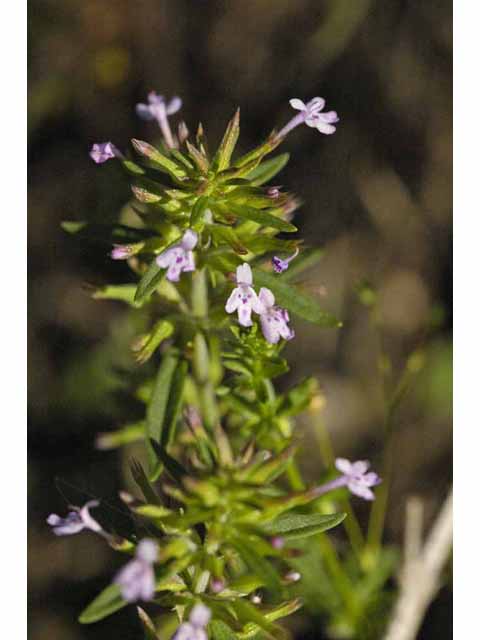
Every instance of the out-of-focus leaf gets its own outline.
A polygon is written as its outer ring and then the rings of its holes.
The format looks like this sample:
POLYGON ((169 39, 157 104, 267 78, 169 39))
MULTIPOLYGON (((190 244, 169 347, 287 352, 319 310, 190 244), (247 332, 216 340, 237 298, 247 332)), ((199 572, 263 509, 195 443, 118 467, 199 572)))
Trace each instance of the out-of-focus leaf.
POLYGON ((234 632, 227 624, 220 620, 214 619, 209 623, 208 628, 210 635, 213 640, 237 640, 238 636, 234 632))
POLYGON ((90 624, 102 619, 124 607, 128 604, 121 596, 119 585, 113 584, 102 591, 84 610, 79 617, 79 622, 83 624, 90 624))
POLYGON ((248 249, 244 246, 236 233, 231 227, 216 225, 208 225, 208 229, 211 233, 216 242, 222 242, 230 245, 235 252, 241 255, 244 255, 248 253, 248 249))
POLYGON ((161 446, 167 448, 174 438, 176 426, 182 405, 183 399, 183 393, 188 369, 188 365, 186 361, 180 361, 176 368, 172 379, 165 417, 164 425, 161 436, 161 446))
POLYGON ((145 433, 145 422, 139 422, 126 425, 120 429, 109 432, 99 433, 96 439, 96 448, 102 450, 108 450, 120 447, 142 439, 145 433))
POLYGON ((289 153, 284 153, 262 162, 247 175, 253 185, 258 186, 267 182, 283 169, 288 162, 290 155, 289 153))
POLYGON ((266 588, 268 588, 274 597, 278 597, 282 590, 280 579, 272 564, 258 553, 253 542, 247 541, 243 539, 235 538, 232 543, 250 570, 256 574, 264 581, 266 588))
POLYGON ((290 513, 279 517, 274 521, 263 526, 263 530, 269 535, 279 535, 288 540, 298 539, 318 534, 334 527, 341 523, 346 517, 346 513, 340 513, 328 515, 316 514, 305 514, 290 513))
POLYGON ((106 285, 95 290, 92 296, 95 299, 101 299, 116 300, 125 302, 131 306, 136 307, 142 306, 135 301, 136 286, 133 284, 120 284, 118 285, 106 285))
POLYGON ((252 604, 244 599, 237 599, 231 604, 243 626, 252 623, 258 626, 270 639, 275 640, 287 637, 287 632, 279 626, 274 624, 267 619, 260 610, 259 610, 252 604))
POLYGON ((331 314, 322 310, 314 299, 307 295, 302 293, 296 288, 285 283, 278 278, 273 274, 254 268, 253 271, 255 285, 269 288, 274 294, 276 299, 276 303, 304 319, 323 327, 337 328, 343 325, 331 314))

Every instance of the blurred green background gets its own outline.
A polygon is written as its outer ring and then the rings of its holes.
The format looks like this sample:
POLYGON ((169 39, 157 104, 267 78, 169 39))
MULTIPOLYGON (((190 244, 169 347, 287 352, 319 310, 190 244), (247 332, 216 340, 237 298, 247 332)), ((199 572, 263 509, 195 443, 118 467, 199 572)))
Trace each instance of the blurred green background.
MULTIPOLYGON (((397 416, 395 436, 396 462, 386 536, 388 541, 401 544, 405 500, 412 492, 424 498, 428 524, 444 497, 451 478, 451 136, 451 59, 452 33, 451 3, 446 0, 155 0, 29 0, 29 162, 29 603, 31 640, 141 639, 133 606, 90 628, 77 624, 76 615, 109 580, 121 560, 92 534, 57 540, 48 529, 44 518, 52 511, 63 513, 68 501, 79 502, 91 495, 100 496, 120 522, 125 517, 114 495, 128 483, 124 453, 95 451, 95 433, 120 426, 136 411, 125 391, 124 370, 133 367, 128 346, 135 333, 121 304, 91 300, 86 285, 118 281, 126 265, 111 262, 104 247, 78 246, 59 229, 62 219, 112 219, 129 197, 129 185, 115 162, 97 168, 87 155, 92 142, 113 140, 122 150, 130 137, 154 138, 155 127, 136 118, 133 106, 151 90, 184 98, 182 114, 192 130, 200 119, 215 144, 238 104, 242 111, 240 152, 291 116, 288 98, 322 96, 341 118, 336 135, 327 138, 302 126, 285 143, 293 158, 278 181, 306 202, 295 218, 307 243, 326 248, 325 257, 304 284, 345 322, 338 333, 296 323, 297 339, 288 347, 292 370, 285 384, 310 374, 318 377, 326 401, 320 417, 330 430, 339 456, 380 458, 382 409, 379 376, 380 343, 388 356, 393 380, 411 351, 420 348, 424 365, 397 416), (376 289, 381 323, 380 337, 354 290, 366 278, 376 289)), ((446 583, 428 614, 420 637, 441 639, 451 637, 451 592, 446 583)), ((307 478, 313 482, 320 469, 315 430, 306 418, 300 426, 304 440, 302 463, 307 478)), ((324 638, 316 612, 306 611, 291 623, 296 638, 324 638)))

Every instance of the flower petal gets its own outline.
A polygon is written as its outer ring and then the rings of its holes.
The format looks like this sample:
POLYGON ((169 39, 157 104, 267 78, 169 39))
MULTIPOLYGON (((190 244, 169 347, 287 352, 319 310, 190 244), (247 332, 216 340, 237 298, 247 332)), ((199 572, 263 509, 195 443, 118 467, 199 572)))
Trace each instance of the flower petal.
POLYGON ((235 311, 238 307, 240 303, 241 299, 241 289, 237 286, 232 292, 227 301, 225 307, 226 313, 231 313, 235 311))
POLYGON ((188 229, 184 234, 180 243, 183 249, 188 250, 192 250, 197 245, 198 239, 198 235, 194 230, 188 229))
POLYGON ((236 278, 237 284, 251 285, 253 281, 252 271, 250 266, 248 263, 244 263, 236 268, 236 278))
POLYGON ((335 462, 335 466, 340 472, 345 474, 348 475, 351 473, 352 466, 351 462, 347 459, 341 458, 336 458, 335 462))
POLYGON ((148 121, 154 119, 154 116, 152 112, 151 107, 145 104, 141 103, 140 103, 136 105, 135 110, 137 115, 141 118, 148 121))
POLYGON ((263 305, 267 309, 273 307, 275 304, 275 298, 273 293, 268 288, 262 287, 259 292, 258 298, 263 305))
POLYGON ((177 112, 181 109, 182 105, 182 101, 180 97, 176 96, 174 96, 168 103, 166 109, 166 111, 167 115, 171 115, 177 112))
POLYGON ((288 100, 291 107, 297 110, 301 110, 302 111, 306 109, 306 107, 305 103, 301 100, 297 98, 296 98, 288 100))
POLYGON ((196 627, 206 627, 211 617, 211 613, 210 609, 203 604, 199 603, 194 606, 190 614, 189 619, 191 624, 196 627))

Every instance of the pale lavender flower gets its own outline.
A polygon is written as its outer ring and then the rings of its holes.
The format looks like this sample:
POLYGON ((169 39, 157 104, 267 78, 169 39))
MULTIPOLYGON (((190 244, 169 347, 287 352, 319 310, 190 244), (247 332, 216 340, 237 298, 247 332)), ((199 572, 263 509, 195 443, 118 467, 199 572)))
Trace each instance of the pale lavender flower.
POLYGON ((92 500, 87 502, 82 508, 75 507, 71 507, 72 509, 64 519, 56 514, 50 514, 47 519, 47 523, 51 526, 54 534, 58 536, 70 535, 78 533, 85 529, 93 531, 97 533, 104 533, 102 528, 98 522, 91 517, 89 509, 99 506, 99 501, 92 500))
POLYGON ((222 592, 225 588, 226 584, 224 580, 220 578, 213 578, 210 583, 210 588, 213 593, 218 593, 222 592))
POLYGON ((285 539, 281 536, 275 536, 270 539, 270 543, 274 549, 278 550, 282 549, 285 545, 285 539))
POLYGON ((110 159, 115 157, 122 159, 124 156, 111 141, 103 143, 97 143, 93 144, 89 154, 96 164, 100 164, 105 162, 110 159))
POLYGON ((289 101, 292 107, 300 112, 287 123, 276 136, 278 138, 283 138, 293 129, 302 124, 315 128, 322 133, 327 135, 332 134, 337 130, 334 124, 340 121, 336 111, 322 112, 325 105, 325 100, 320 97, 315 97, 306 104, 302 100, 295 98, 289 101))
POLYGON ((262 287, 259 293, 259 297, 262 307, 260 314, 260 321, 264 337, 269 343, 274 344, 278 343, 281 337, 287 340, 292 339, 295 335, 294 331, 288 326, 289 318, 288 312, 284 309, 275 305, 275 298, 273 293, 267 288, 262 287))
POLYGON ((274 269, 276 273, 281 273, 287 270, 290 262, 299 254, 299 249, 297 248, 294 253, 289 258, 282 259, 277 256, 272 257, 272 264, 274 269))
POLYGON ((366 500, 374 500, 375 496, 371 488, 381 483, 381 478, 374 472, 368 470, 370 465, 369 461, 357 461, 353 463, 346 459, 340 458, 335 459, 335 466, 343 475, 315 489, 314 491, 316 495, 321 495, 338 488, 346 486, 352 493, 366 500))
POLYGON ((156 263, 162 268, 168 268, 167 275, 167 279, 174 282, 178 282, 182 272, 191 272, 195 270, 195 259, 192 251, 198 242, 198 236, 195 231, 188 229, 184 234, 181 240, 156 257, 156 263))
POLYGON ((251 268, 248 263, 244 263, 236 268, 236 281, 237 287, 233 290, 226 303, 225 308, 226 312, 230 314, 237 310, 239 323, 244 327, 248 327, 252 326, 251 314, 252 310, 257 313, 262 313, 263 307, 258 297, 252 286, 253 278, 251 268))
POLYGON ((171 640, 208 640, 206 629, 205 629, 211 617, 211 611, 203 604, 199 603, 194 606, 190 614, 188 622, 184 622, 179 626, 171 640))
POLYGON ((153 566, 158 556, 158 546, 153 540, 146 538, 141 541, 136 548, 135 557, 131 560, 122 568, 114 579, 114 583, 119 585, 122 597, 128 602, 135 602, 139 600, 148 601, 153 599, 155 591, 155 575, 153 566))
POLYGON ((183 101, 177 96, 173 97, 170 101, 166 101, 163 96, 159 95, 152 90, 148 95, 148 104, 140 103, 136 105, 136 113, 142 118, 146 120, 156 120, 162 132, 166 145, 170 148, 174 148, 177 146, 172 134, 168 120, 168 116, 173 114, 180 110, 183 101))

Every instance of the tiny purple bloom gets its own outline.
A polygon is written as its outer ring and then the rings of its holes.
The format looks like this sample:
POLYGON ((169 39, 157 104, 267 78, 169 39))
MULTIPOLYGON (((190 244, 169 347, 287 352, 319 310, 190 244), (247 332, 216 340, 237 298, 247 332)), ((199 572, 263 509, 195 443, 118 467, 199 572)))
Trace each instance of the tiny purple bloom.
POLYGON ((211 615, 210 609, 203 604, 199 603, 194 606, 190 614, 189 621, 183 623, 179 626, 171 640, 209 640, 205 629, 210 619, 211 615))
POLYGON ((260 320, 263 334, 265 338, 269 343, 274 344, 278 343, 281 337, 287 340, 294 338, 295 334, 293 330, 288 326, 289 318, 288 312, 284 309, 275 305, 275 299, 274 295, 269 289, 262 287, 259 293, 259 299, 262 305, 262 309, 260 313, 260 320))
POLYGON ((99 506, 99 501, 95 500, 90 500, 82 508, 73 507, 73 510, 69 512, 65 518, 62 518, 56 514, 50 514, 47 519, 47 523, 51 526, 54 534, 58 536, 69 535, 75 534, 85 529, 93 531, 97 533, 103 533, 103 530, 99 523, 92 518, 88 509, 99 506))
POLYGON ((118 244, 114 245, 113 244, 113 248, 110 254, 110 257, 115 260, 125 260, 131 257, 135 253, 133 245, 116 245, 118 244))
POLYGON ((366 500, 373 500, 375 497, 370 488, 379 484, 381 480, 375 472, 367 472, 370 465, 369 461, 357 461, 353 463, 346 459, 341 458, 337 458, 335 462, 336 468, 342 473, 346 481, 346 485, 352 493, 366 500))
POLYGON ((315 128, 322 133, 328 135, 333 134, 336 130, 334 124, 339 121, 336 111, 322 112, 325 105, 325 100, 320 97, 315 97, 306 104, 302 100, 295 98, 290 100, 290 105, 301 113, 293 117, 282 129, 277 135, 277 138, 283 138, 293 129, 302 124, 315 128))
POLYGON ((298 247, 293 254, 288 258, 282 259, 277 256, 272 257, 272 264, 274 269, 276 273, 281 273, 287 270, 290 262, 295 259, 299 252, 298 247))
POLYGON ((112 142, 107 142, 103 143, 94 143, 89 154, 96 164, 100 164, 105 162, 110 159, 115 157, 119 158, 123 158, 123 155, 116 147, 112 142))
POLYGON ((158 546, 152 539, 143 539, 136 548, 135 557, 131 560, 122 568, 114 579, 114 583, 119 585, 122 597, 128 602, 135 602, 139 600, 148 601, 153 599, 155 591, 155 576, 153 565, 157 558, 158 552, 158 546))
POLYGON ((248 263, 244 263, 236 268, 236 279, 237 287, 233 290, 226 303, 225 309, 228 314, 238 311, 238 319, 241 326, 248 327, 252 326, 251 314, 252 310, 257 313, 262 313, 263 307, 258 297, 252 286, 253 279, 251 268, 248 263))
POLYGON ((198 242, 198 236, 195 231, 188 229, 184 234, 180 241, 156 257, 156 263, 162 268, 168 268, 167 275, 167 279, 173 282, 178 282, 182 272, 191 272, 195 270, 195 259, 192 251, 198 242))
POLYGON ((278 550, 282 549, 285 545, 285 540, 283 537, 279 536, 275 536, 270 539, 270 543, 274 549, 278 550))
POLYGON ((346 459, 340 458, 335 459, 335 466, 343 475, 314 489, 314 493, 318 496, 341 487, 345 486, 354 494, 366 500, 370 501, 375 499, 375 495, 370 488, 380 484, 382 480, 375 472, 367 472, 370 465, 369 461, 357 461, 353 463, 346 459))
POLYGON ((280 195, 281 193, 280 191, 281 187, 279 186, 272 186, 267 189, 267 196, 273 199, 277 199, 280 195))
POLYGON ((152 90, 148 95, 148 104, 140 103, 136 105, 136 112, 139 117, 146 120, 156 120, 160 127, 166 144, 170 148, 175 148, 177 145, 173 137, 168 120, 168 116, 173 114, 180 110, 182 103, 181 99, 176 96, 167 102, 163 96, 157 94, 152 90))

